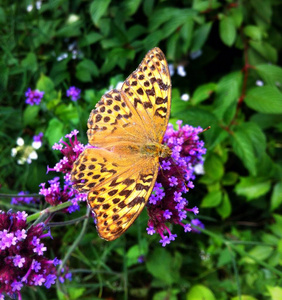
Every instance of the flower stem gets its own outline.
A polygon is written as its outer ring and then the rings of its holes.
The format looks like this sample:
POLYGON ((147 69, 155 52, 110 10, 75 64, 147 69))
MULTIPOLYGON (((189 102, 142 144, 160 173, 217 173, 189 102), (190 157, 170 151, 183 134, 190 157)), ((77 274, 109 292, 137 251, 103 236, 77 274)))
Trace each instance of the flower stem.
POLYGON ((72 202, 70 201, 66 201, 68 202, 65 202, 56 206, 49 207, 47 208, 42 211, 38 212, 27 217, 27 223, 28 223, 37 219, 38 218, 43 216, 63 209, 68 207, 72 205, 72 202))

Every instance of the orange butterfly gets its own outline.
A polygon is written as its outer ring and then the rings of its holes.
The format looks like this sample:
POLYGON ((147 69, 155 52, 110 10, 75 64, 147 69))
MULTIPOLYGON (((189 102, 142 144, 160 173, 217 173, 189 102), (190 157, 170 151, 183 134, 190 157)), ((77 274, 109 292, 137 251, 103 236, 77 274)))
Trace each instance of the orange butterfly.
POLYGON ((88 193, 88 202, 97 219, 96 227, 100 237, 110 241, 117 238, 126 231, 139 215, 146 204, 154 186, 158 174, 159 164, 159 157, 167 157, 171 155, 171 151, 167 146, 162 144, 163 136, 166 130, 170 114, 171 98, 171 81, 167 62, 163 53, 158 47, 149 51, 137 69, 125 81, 120 90, 112 90, 104 95, 90 115, 88 122, 88 129, 87 133, 90 146, 83 151, 74 164, 71 175, 74 186, 79 192, 88 193))

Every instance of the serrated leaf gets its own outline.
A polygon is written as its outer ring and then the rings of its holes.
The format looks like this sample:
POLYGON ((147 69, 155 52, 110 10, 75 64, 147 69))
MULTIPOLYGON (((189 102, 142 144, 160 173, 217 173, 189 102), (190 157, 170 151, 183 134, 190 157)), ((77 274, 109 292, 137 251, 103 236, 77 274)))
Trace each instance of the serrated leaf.
POLYGON ((250 46, 261 55, 264 59, 273 63, 276 63, 278 58, 277 50, 271 45, 266 42, 259 41, 255 41, 251 40, 252 41, 249 41, 250 46))
POLYGON ((277 182, 273 189, 273 191, 271 197, 271 210, 274 210, 279 207, 282 203, 282 182, 277 182))
POLYGON ((266 145, 266 139, 265 135, 258 125, 255 123, 249 122, 245 122, 239 127, 237 127, 237 131, 240 127, 240 130, 246 133, 249 137, 251 141, 254 151, 255 155, 259 158, 261 156, 265 153, 266 145))
POLYGON ((235 191, 237 195, 246 197, 248 201, 256 199, 264 195, 270 190, 271 186, 271 181, 263 178, 251 177, 241 177, 239 182, 235 187, 235 191))
POLYGON ((216 300, 216 299, 213 293, 210 289, 203 285, 198 284, 191 287, 186 296, 186 300, 216 300))
POLYGON ((234 152, 241 160, 245 167, 249 170, 250 174, 255 175, 256 175, 257 172, 256 167, 256 163, 254 149, 250 138, 246 132, 242 131, 236 131, 231 135, 230 135, 232 147, 234 152))
POLYGON ((220 21, 219 26, 220 35, 222 42, 228 46, 232 46, 234 44, 236 37, 236 29, 235 24, 232 18, 228 16, 224 16, 220 21))
POLYGON ((242 81, 243 79, 242 72, 233 72, 221 78, 221 79, 217 85, 216 92, 216 98, 214 103, 215 109, 214 107, 213 113, 221 120, 223 119, 224 115, 227 110, 232 104, 237 103, 239 97, 240 97, 242 81))
POLYGON ((261 77, 266 84, 269 85, 277 87, 281 87, 282 85, 282 68, 278 66, 269 64, 262 64, 256 66, 255 69, 261 77))
POLYGON ((256 87, 254 88, 249 90, 245 98, 245 102, 247 106, 259 112, 271 114, 282 114, 282 93, 276 88, 272 86, 263 86, 261 87, 256 87))
POLYGON ((112 0, 93 0, 90 6, 90 12, 91 18, 94 24, 99 27, 98 25, 99 21, 101 18, 105 13, 111 1, 112 0))
POLYGON ((219 205, 221 203, 222 199, 222 192, 217 190, 218 191, 213 191, 209 193, 204 197, 200 206, 202 207, 200 208, 206 208, 215 207, 219 205))

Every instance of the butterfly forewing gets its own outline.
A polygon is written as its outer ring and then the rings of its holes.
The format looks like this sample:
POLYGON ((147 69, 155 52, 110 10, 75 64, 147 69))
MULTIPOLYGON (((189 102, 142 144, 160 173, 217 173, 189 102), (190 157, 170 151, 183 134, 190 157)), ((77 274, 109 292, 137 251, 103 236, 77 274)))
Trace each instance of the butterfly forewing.
POLYGON ((153 130, 155 141, 162 142, 163 135, 166 129, 169 117, 171 102, 171 83, 168 66, 163 52, 158 48, 154 48, 147 54, 135 72, 130 75, 123 84, 122 89, 128 96, 128 98, 132 103, 138 112, 142 119, 145 127, 149 132, 153 130))
POLYGON ((136 71, 129 76, 122 86, 121 90, 113 90, 105 94, 91 113, 88 122, 88 136, 90 147, 84 150, 75 163, 72 172, 72 178, 75 188, 82 192, 88 192, 88 202, 96 216, 96 225, 99 235, 106 240, 114 240, 127 230, 138 216, 146 204, 154 186, 158 172, 159 164, 159 149, 168 123, 171 101, 171 85, 168 67, 164 54, 159 48, 153 48, 145 57, 136 71))

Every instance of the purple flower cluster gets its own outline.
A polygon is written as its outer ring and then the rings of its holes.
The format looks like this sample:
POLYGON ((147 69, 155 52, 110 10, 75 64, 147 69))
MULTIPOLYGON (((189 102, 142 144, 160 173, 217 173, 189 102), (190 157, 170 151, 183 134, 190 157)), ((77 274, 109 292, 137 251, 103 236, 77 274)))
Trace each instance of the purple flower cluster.
POLYGON ((38 90, 31 90, 29 87, 25 94, 26 98, 26 99, 25 103, 31 105, 39 105, 43 97, 44 93, 45 92, 41 92, 38 90))
POLYGON ((53 168, 47 167, 47 172, 52 171, 58 172, 64 174, 64 184, 61 188, 60 178, 56 177, 48 181, 49 187, 46 187, 46 183, 40 183, 41 190, 40 188, 39 194, 43 195, 48 203, 53 206, 67 201, 71 201, 73 205, 67 208, 67 211, 70 213, 79 209, 78 202, 86 200, 87 196, 86 194, 80 194, 73 188, 72 183, 70 176, 70 172, 72 169, 73 164, 83 150, 84 150, 85 146, 78 141, 77 138, 78 131, 76 129, 69 134, 68 133, 65 137, 69 139, 69 144, 62 139, 52 147, 55 150, 59 150, 64 156, 53 168))
MULTIPOLYGON (((150 236, 156 233, 161 236, 160 243, 165 246, 176 239, 177 235, 172 233, 166 223, 178 224, 183 227, 185 232, 189 232, 193 230, 191 224, 184 221, 187 217, 187 212, 191 212, 196 215, 199 212, 197 207, 191 208, 187 208, 189 202, 183 196, 189 189, 194 187, 192 180, 195 180, 194 170, 194 166, 204 161, 202 157, 206 152, 204 146, 204 142, 199 140, 198 134, 204 130, 200 127, 196 128, 188 125, 182 126, 182 121, 178 121, 179 130, 174 130, 170 123, 164 137, 163 143, 167 145, 172 151, 171 157, 160 160, 160 169, 153 192, 149 199, 148 206, 148 210, 149 218, 147 232, 150 236)), ((203 226, 201 222, 197 220, 197 226, 203 226)))
POLYGON ((11 204, 16 205, 24 205, 35 204, 39 202, 39 198, 33 197, 23 197, 23 195, 27 195, 30 193, 22 191, 17 194, 20 196, 16 197, 12 197, 11 204))
POLYGON ((44 285, 48 289, 57 279, 55 266, 61 262, 57 258, 51 260, 45 257, 44 253, 47 249, 42 240, 44 237, 51 237, 50 232, 44 233, 47 229, 43 223, 28 227, 26 222, 27 214, 24 212, 20 212, 14 213, 10 211, 6 212, 0 211, 0 299, 4 299, 4 293, 11 297, 16 297, 17 295, 19 300, 21 297, 20 291, 25 286, 39 286, 44 285))
POLYGON ((70 97, 72 101, 77 101, 80 97, 81 90, 80 89, 75 87, 76 86, 71 86, 66 92, 67 97, 70 97))

